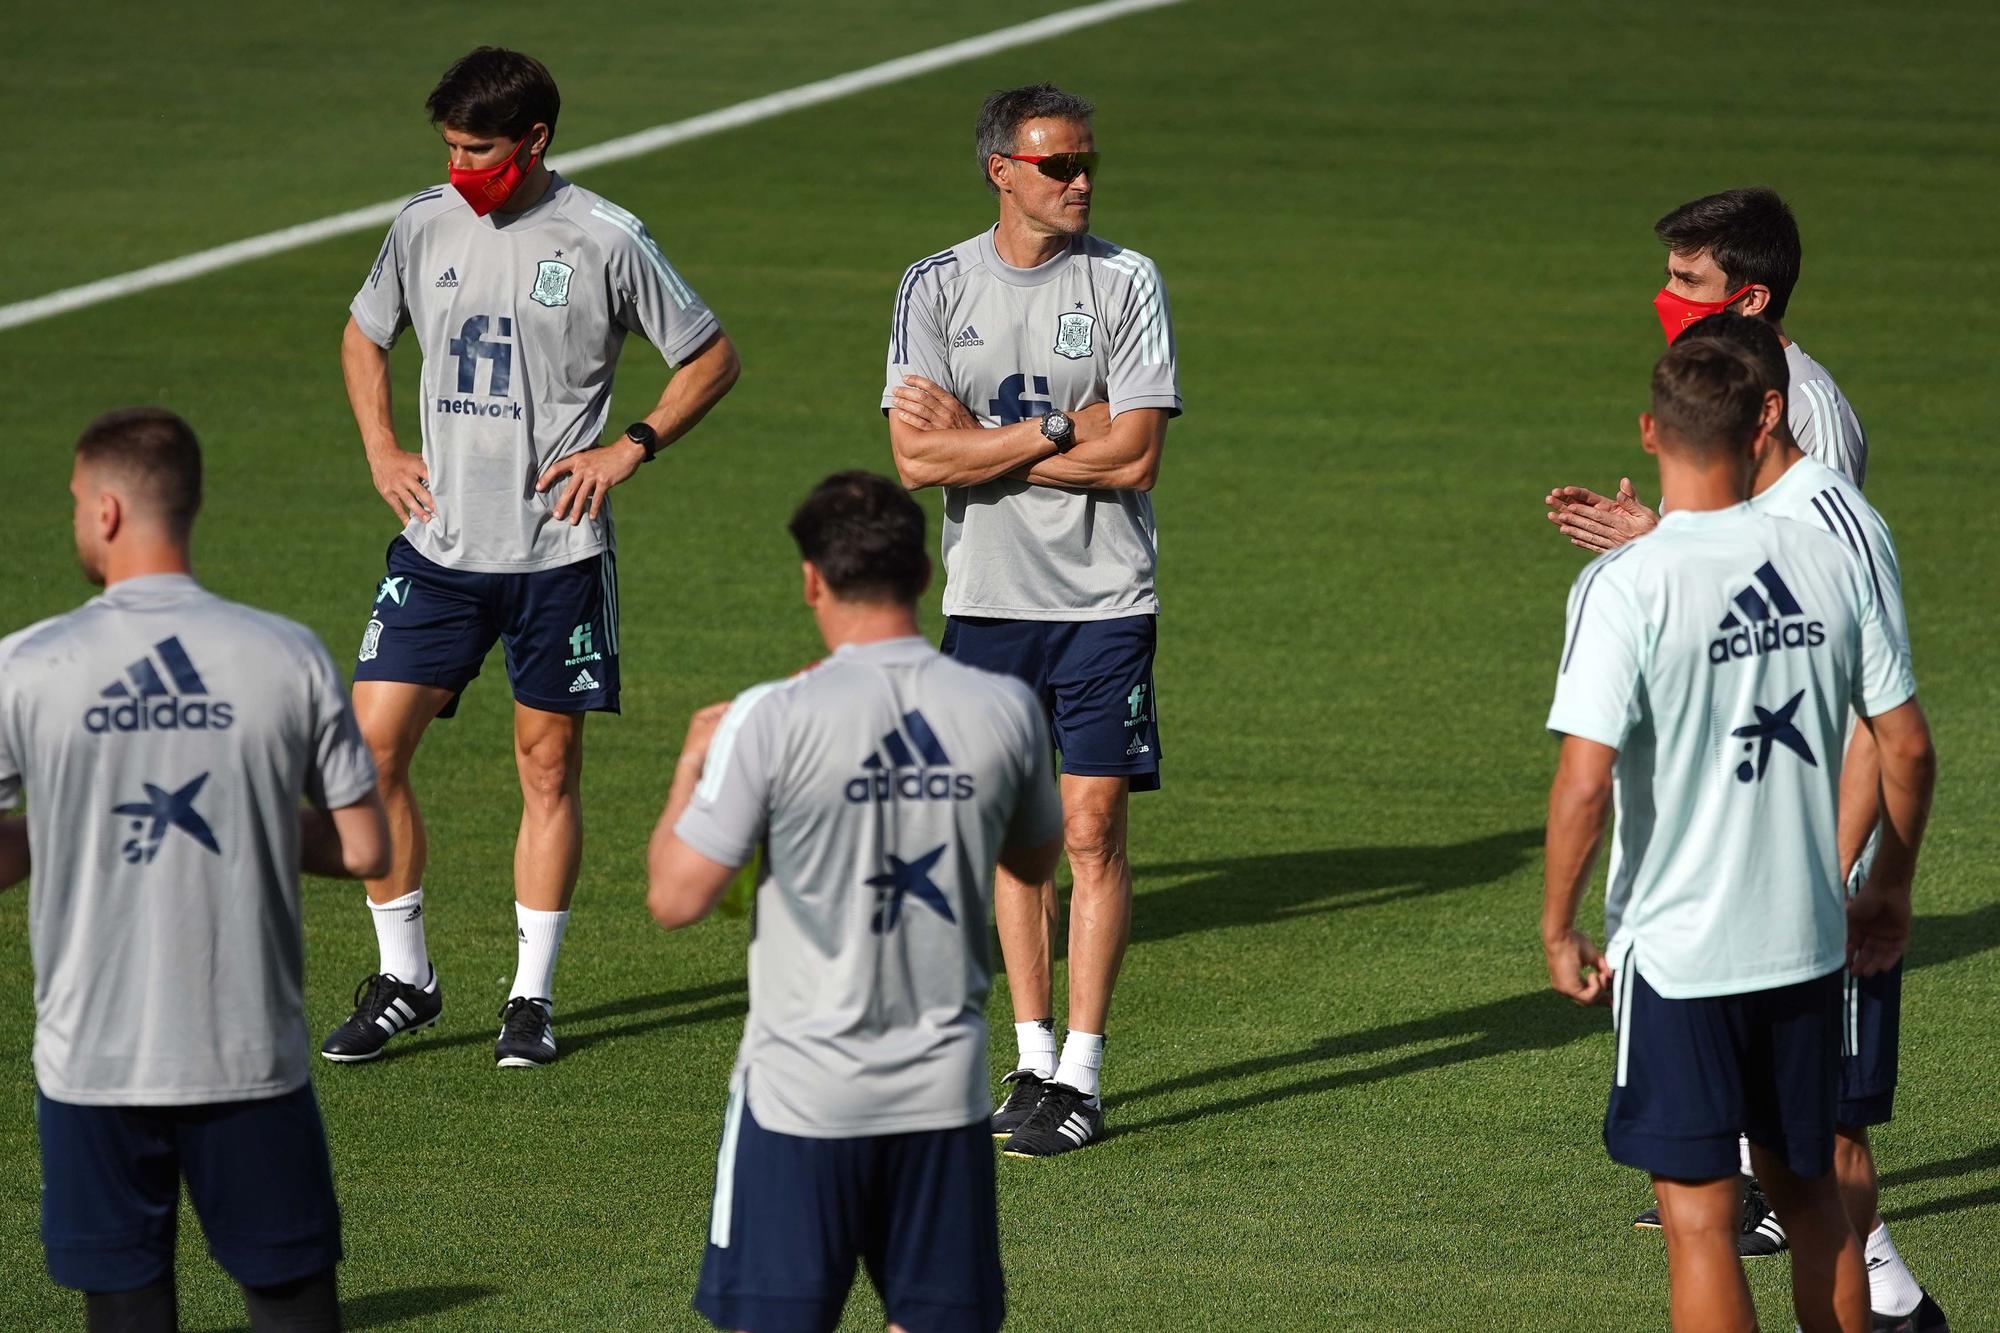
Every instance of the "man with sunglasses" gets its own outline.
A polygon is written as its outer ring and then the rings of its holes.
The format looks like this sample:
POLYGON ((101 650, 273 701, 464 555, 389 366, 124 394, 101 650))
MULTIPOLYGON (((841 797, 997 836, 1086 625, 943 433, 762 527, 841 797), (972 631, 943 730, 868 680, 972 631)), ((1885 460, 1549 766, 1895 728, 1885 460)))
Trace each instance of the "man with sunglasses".
POLYGON ((1152 678, 1156 620, 1154 519, 1150 499, 1169 419, 1181 412, 1172 324, 1164 287, 1150 259, 1088 233, 1097 164, 1090 102, 1046 83, 992 94, 980 108, 974 161, 999 206, 996 226, 909 267, 895 297, 883 406, 898 472, 906 486, 944 488, 945 653, 1026 680, 1047 709, 1061 758, 1060 784, 1073 886, 1070 917, 1068 1035, 1058 1056, 1053 1020, 1052 941, 1057 915, 1054 884, 997 876, 995 910, 1014 1009, 1019 1058, 991 1127, 1009 1156, 1044 1157, 1086 1146, 1103 1135, 1100 1071, 1110 998, 1129 933, 1132 893, 1127 847, 1128 793, 1160 787, 1160 744, 1152 678))
POLYGON ((503 640, 514 699, 514 754, 524 802, 515 863, 517 967, 493 1055, 499 1067, 543 1066, 554 1059, 552 981, 582 852, 581 736, 589 712, 618 712, 620 685, 615 548, 608 494, 696 424, 736 381, 739 361, 728 336, 635 216, 552 171, 545 161, 561 106, 556 84, 543 64, 519 52, 482 46, 447 69, 426 104, 448 150, 449 183, 417 192, 398 216, 353 304, 341 347, 342 370, 375 487, 404 527, 391 543, 360 646, 352 696, 362 730, 375 757, 395 844, 391 872, 366 883, 380 963, 358 988, 353 1015, 326 1039, 321 1054, 336 1063, 373 1060, 395 1035, 436 1023, 443 1001, 423 932, 426 834, 409 779, 413 754, 432 719, 451 716, 496 640, 503 640), (652 412, 600 444, 626 334, 640 333, 676 368, 652 412), (389 348, 410 328, 423 350, 420 384, 421 455, 401 447, 391 415, 389 348))

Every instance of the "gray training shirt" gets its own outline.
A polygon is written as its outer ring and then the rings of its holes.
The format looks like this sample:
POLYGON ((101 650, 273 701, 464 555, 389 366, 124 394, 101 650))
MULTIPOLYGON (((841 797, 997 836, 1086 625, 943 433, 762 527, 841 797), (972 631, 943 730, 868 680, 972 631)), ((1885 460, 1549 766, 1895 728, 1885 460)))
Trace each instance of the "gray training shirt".
POLYGON ((736 1070, 758 1123, 776 1132, 814 1138, 840 1138, 959 1128, 988 1115, 985 1005, 990 980, 988 937, 995 865, 1003 846, 1041 846, 1062 830, 1048 729, 1038 702, 1021 682, 956 663, 916 637, 849 646, 790 680, 756 686, 736 698, 711 744, 701 781, 675 832, 688 846, 722 865, 746 865, 760 841, 766 849, 749 955, 749 1009, 736 1070))
POLYGON ((388 349, 405 327, 414 327, 423 354, 419 401, 424 458, 437 517, 410 523, 404 534, 418 552, 439 565, 480 572, 523 572, 558 567, 593 556, 611 544, 611 510, 573 526, 550 518, 563 484, 537 494, 534 482, 556 460, 599 443, 610 405, 614 373, 627 331, 642 333, 672 365, 684 362, 721 330, 716 317, 677 273, 637 217, 554 174, 546 196, 522 214, 476 216, 455 190, 441 185, 415 195, 392 225, 375 266, 349 308, 363 335, 388 349))
MULTIPOLYGON (((1034 269, 1015 268, 999 258, 991 230, 911 266, 899 287, 893 314, 883 409, 906 374, 921 375, 947 388, 987 428, 1108 402, 1114 414, 1138 407, 1182 411, 1171 317, 1165 290, 1152 260, 1094 236, 1077 237, 1068 250, 1034 269)), ((1145 491, 1071 490, 1004 478, 969 487, 945 487, 941 547, 946 576, 944 610, 947 615, 1049 621, 1083 621, 1156 613, 1154 514, 1145 491)))
POLYGON ((298 811, 302 799, 337 809, 365 799, 376 779, 340 676, 318 638, 290 620, 214 597, 184 575, 123 580, 77 610, 0 639, 0 810, 18 807, 25 785, 33 870, 29 917, 37 1012, 33 1059, 38 1086, 53 1101, 93 1105, 183 1105, 281 1095, 306 1083, 310 1050, 302 995, 298 811))

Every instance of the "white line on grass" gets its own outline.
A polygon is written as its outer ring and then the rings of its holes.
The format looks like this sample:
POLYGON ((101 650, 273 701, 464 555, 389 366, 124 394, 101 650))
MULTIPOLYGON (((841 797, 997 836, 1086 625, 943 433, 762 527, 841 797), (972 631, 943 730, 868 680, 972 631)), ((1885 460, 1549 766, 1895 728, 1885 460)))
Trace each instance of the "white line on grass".
MULTIPOLYGON (((958 41, 617 138, 549 159, 553 168, 568 173, 634 158, 660 149, 745 126, 1053 36, 1139 12, 1171 6, 1183 0, 1107 0, 958 41)), ((0 308, 0 330, 12 328, 352 233, 384 226, 393 220, 408 197, 401 197, 242 240, 0 308)))

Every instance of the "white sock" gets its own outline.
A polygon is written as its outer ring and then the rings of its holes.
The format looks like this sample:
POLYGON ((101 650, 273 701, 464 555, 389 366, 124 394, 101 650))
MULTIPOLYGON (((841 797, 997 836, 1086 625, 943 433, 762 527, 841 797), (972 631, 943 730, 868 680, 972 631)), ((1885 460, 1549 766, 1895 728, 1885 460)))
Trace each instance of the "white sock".
POLYGON ((552 1002, 554 970, 569 913, 565 911, 548 912, 528 908, 516 903, 518 954, 517 971, 509 997, 524 996, 552 1002))
POLYGON ((1922 1291, 1895 1248, 1885 1224, 1879 1222, 1866 1239, 1866 1256, 1870 1286, 1871 1308, 1877 1313, 1899 1317, 1912 1313, 1922 1300, 1922 1291))
POLYGON ((434 977, 427 953, 423 920, 423 890, 420 885, 416 890, 386 903, 368 902, 378 939, 379 971, 410 985, 426 988, 434 977))
POLYGON ((1056 1047, 1052 1018, 1029 1022, 1018 1022, 1014 1024, 1017 1040, 1018 1054, 1017 1068, 1031 1070, 1043 1080, 1052 1079, 1056 1066, 1056 1047))
POLYGON ((1750 1146, 1747 1136, 1739 1136, 1740 1174, 1754 1179, 1754 1172, 1751 1160, 1750 1146))
POLYGON ((1090 1034, 1072 1030, 1066 1035, 1060 1061, 1055 1072, 1054 1081, 1077 1089, 1093 1102, 1098 1099, 1100 1088, 1100 1073, 1105 1038, 1100 1034, 1090 1034))

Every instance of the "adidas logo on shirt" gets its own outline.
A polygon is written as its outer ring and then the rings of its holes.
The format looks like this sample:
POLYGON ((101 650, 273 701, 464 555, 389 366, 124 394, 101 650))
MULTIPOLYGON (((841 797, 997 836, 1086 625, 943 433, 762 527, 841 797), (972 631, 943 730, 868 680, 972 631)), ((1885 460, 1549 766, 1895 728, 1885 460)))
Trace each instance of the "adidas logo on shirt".
POLYGON ((1826 637, 1823 622, 1805 619, 1807 615, 1774 566, 1768 561, 1755 570, 1753 583, 1731 597, 1732 609, 1726 612, 1717 629, 1723 632, 1709 644, 1709 660, 1716 665, 1792 648, 1820 646, 1826 637))
POLYGON ((954 339, 952 345, 956 349, 961 349, 984 346, 983 340, 978 334, 973 326, 969 325, 959 332, 954 339))
POLYGON ((587 669, 580 671, 569 687, 569 693, 574 694, 601 689, 601 684, 591 674, 587 669))
POLYGON ((457 288, 460 284, 454 267, 448 267, 442 275, 436 280, 435 287, 440 289, 449 288, 457 288))
POLYGON ((233 724, 233 707, 229 702, 207 700, 208 690, 176 636, 157 642, 148 655, 128 665, 123 679, 114 681, 99 692, 100 699, 115 701, 90 707, 83 716, 86 729, 94 734, 141 732, 156 730, 226 730, 233 724))
POLYGON ((950 772, 950 758, 920 710, 903 714, 900 727, 883 736, 880 747, 861 762, 863 774, 847 781, 844 791, 846 801, 858 804, 897 800, 970 800, 976 792, 972 774, 950 772))

